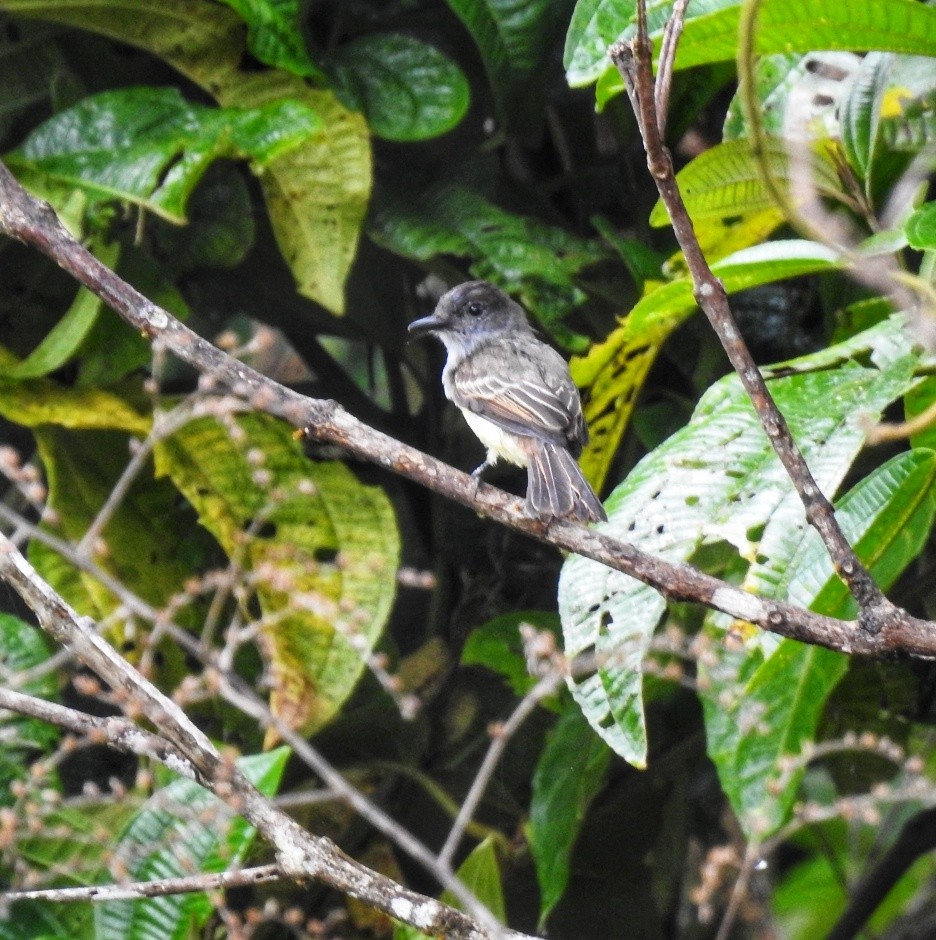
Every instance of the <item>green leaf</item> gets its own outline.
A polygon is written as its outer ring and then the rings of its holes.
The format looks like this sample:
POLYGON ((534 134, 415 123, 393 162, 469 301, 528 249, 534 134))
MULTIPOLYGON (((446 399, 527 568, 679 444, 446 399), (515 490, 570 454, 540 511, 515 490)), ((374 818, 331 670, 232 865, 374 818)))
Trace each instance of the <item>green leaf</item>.
POLYGON ((871 52, 863 60, 842 108, 841 137, 843 150, 850 165, 861 180, 867 181, 878 142, 881 101, 887 84, 894 57, 890 54, 871 52))
POLYGON ((559 617, 550 611, 530 611, 507 614, 494 618, 471 632, 462 650, 461 663, 466 666, 475 665, 483 666, 502 676, 517 696, 521 697, 530 691, 538 682, 537 676, 530 676, 520 630, 521 625, 528 624, 540 631, 547 630, 559 636, 559 617))
MULTIPOLYGON (((27 758, 31 752, 50 750, 60 735, 58 729, 46 722, 0 710, 0 806, 9 806, 16 800, 10 789, 12 782, 28 776, 27 758)), ((36 628, 10 614, 0 612, 0 668, 4 676, 11 676, 39 665, 49 658, 50 650, 43 634, 36 628)), ((18 687, 18 691, 40 698, 53 699, 57 697, 59 683, 54 673, 50 672, 18 687)))
MULTIPOLYGON (((726 650, 715 624, 727 619, 711 616, 712 654, 699 666, 709 754, 715 764, 724 790, 746 832, 762 840, 786 822, 798 793, 802 772, 782 774, 782 759, 800 754, 804 743, 813 740, 827 699, 848 668, 848 658, 842 654, 792 641, 761 637, 743 650, 726 650)), ((847 538, 882 590, 887 590, 926 544, 936 512, 936 452, 918 449, 898 455, 873 471, 837 504, 836 515, 847 538)), ((795 521, 781 509, 772 516, 756 549, 759 560, 748 573, 744 586, 764 596, 782 599, 843 620, 856 616, 855 602, 837 575, 816 531, 807 528, 801 513, 795 521)))
MULTIPOLYGON (((457 876, 463 885, 502 923, 506 922, 506 910, 499 863, 497 857, 495 840, 489 836, 476 846, 458 869, 457 876)), ((394 931, 394 940, 436 940, 408 925, 397 924, 394 931)), ((462 907, 460 900, 448 891, 444 891, 439 899, 443 902, 461 911, 462 907)))
MULTIPOLYGON (((647 284, 647 292, 604 342, 594 345, 585 356, 572 358, 570 368, 577 385, 587 391, 583 406, 591 439, 580 457, 580 465, 593 486, 601 488, 613 461, 633 411, 638 394, 661 347, 672 332, 696 307, 691 278, 685 277, 660 285, 647 284)), ((713 271, 722 281, 729 294, 763 284, 803 274, 832 270, 836 265, 835 255, 817 243, 792 240, 787 242, 773 242, 743 250, 712 265, 713 271)))
POLYGON ((140 435, 148 434, 151 423, 150 418, 139 413, 126 401, 113 393, 97 389, 76 389, 64 387, 49 379, 43 378, 16 380, 7 378, 6 370, 12 358, 0 349, 0 414, 15 423, 33 428, 46 424, 75 429, 117 429, 140 435))
POLYGON ((299 145, 263 166, 260 177, 277 242, 301 293, 338 315, 344 311, 344 283, 353 260, 370 195, 372 171, 369 133, 365 119, 341 106, 332 92, 315 90, 297 76, 278 71, 244 72, 238 68, 245 48, 242 21, 234 12, 214 3, 193 3, 189 0, 105 0, 90 6, 85 0, 9 0, 5 8, 26 15, 40 16, 94 31, 151 52, 199 84, 225 108, 254 108, 285 103, 311 109, 322 123, 322 133, 306 137, 299 145))
POLYGON ((564 4, 551 0, 445 0, 462 22, 476 43, 502 114, 510 118, 523 108, 525 94, 531 91, 531 84, 542 64, 542 60, 550 45, 549 40, 563 14, 564 4))
POLYGON ((87 0, 4 0, 3 12, 46 19, 62 24, 92 31, 146 50, 168 62, 175 68, 204 88, 221 88, 235 74, 245 49, 243 21, 232 11, 219 4, 186 0, 101 0, 90 4, 87 0))
MULTIPOLYGON (((256 831, 224 803, 188 779, 178 779, 155 793, 120 835, 113 849, 113 856, 123 862, 130 880, 147 881, 223 871, 244 861, 256 831)), ((149 938, 183 938, 198 934, 214 910, 208 896, 203 893, 177 895, 134 901, 107 902, 94 906, 95 936, 134 939, 149 938)), ((236 766, 267 797, 275 796, 290 751, 284 747, 274 751, 239 759, 236 766)))
POLYGON ((368 128, 364 117, 343 107, 332 92, 311 89, 301 80, 283 73, 267 72, 248 76, 225 92, 221 103, 252 108, 290 98, 316 111, 324 130, 265 166, 259 175, 277 242, 295 278, 300 292, 338 315, 344 311, 344 283, 353 260, 369 200, 372 180, 371 152, 368 128))
MULTIPOLYGON (((809 74, 806 66, 809 58, 794 53, 760 57, 755 65, 755 95, 760 108, 764 132, 768 137, 779 138, 784 137, 784 121, 789 93, 802 83, 805 76, 809 74)), ((728 141, 747 137, 749 133, 740 92, 736 92, 730 103, 723 127, 723 140, 728 141)))
MULTIPOLYGON (((933 54, 936 10, 910 0, 866 0, 859 4, 843 4, 828 0, 764 0, 759 13, 756 50, 758 55, 829 50, 879 50, 924 55, 933 54)), ((624 89, 606 57, 607 46, 619 38, 633 35, 634 0, 587 0, 578 4, 567 37, 565 60, 568 82, 574 86, 588 85, 608 74, 620 90, 624 89)), ((675 63, 676 69, 736 59, 740 0, 698 0, 690 4, 675 63)), ((671 1, 650 7, 648 20, 655 49, 659 50, 662 27, 672 8, 671 1)))
POLYGON ((536 869, 541 896, 539 930, 543 927, 551 911, 562 897, 569 880, 572 850, 589 806, 604 785, 606 773, 612 752, 586 721, 578 709, 568 709, 550 734, 533 776, 533 790, 527 834, 536 869))
MULTIPOLYGON (((98 296, 80 286, 75 299, 62 318, 30 355, 20 363, 4 369, 5 377, 15 379, 38 378, 46 375, 64 365, 77 351, 94 325, 104 305, 98 296)), ((99 261, 111 268, 115 265, 119 251, 119 242, 106 246, 98 246, 94 252, 99 261)))
POLYGON ((265 64, 277 68, 281 68, 299 76, 324 79, 324 75, 311 60, 302 34, 298 0, 222 0, 242 17, 248 26, 248 48, 252 55, 265 64))
MULTIPOLYGON (((193 520, 178 509, 178 493, 168 481, 153 479, 150 465, 136 477, 100 535, 107 550, 96 562, 129 590, 159 610, 183 590, 186 581, 195 573, 207 550, 204 537, 196 529, 193 520)), ((121 431, 73 431, 47 424, 34 430, 49 490, 49 504, 60 521, 50 531, 75 543, 83 537, 117 483, 130 458, 130 437, 121 431)), ((51 551, 35 542, 30 544, 30 558, 40 572, 83 614, 100 619, 113 612, 121 600, 88 572, 82 571, 77 575, 51 551)), ((197 608, 189 607, 174 612, 174 622, 193 625, 198 620, 197 608)), ((111 638, 119 645, 132 641, 132 619, 129 615, 118 622, 128 633, 111 638)))
POLYGON ((127 200, 178 224, 185 221, 185 206, 192 191, 211 163, 220 157, 249 158, 257 171, 296 146, 322 127, 313 109, 294 102, 280 102, 249 109, 215 109, 187 103, 175 88, 138 87, 100 93, 49 119, 29 135, 21 147, 5 157, 11 168, 82 187, 99 198, 127 200))
POLYGON ((208 418, 192 422, 157 447, 157 473, 169 475, 225 551, 253 574, 261 610, 262 645, 272 670, 271 708, 286 722, 309 734, 328 723, 351 693, 386 622, 394 598, 400 545, 393 509, 382 490, 359 483, 349 469, 339 462, 313 462, 304 456, 288 425, 263 414, 250 414, 237 421, 245 435, 244 443, 234 442, 224 426, 208 418), (265 478, 258 482, 254 475, 261 472, 265 478))
POLYGON ((472 258, 471 275, 489 281, 516 295, 546 330, 561 343, 581 350, 587 341, 564 327, 561 320, 585 300, 585 293, 576 286, 575 276, 585 268, 607 256, 602 246, 537 220, 508 213, 466 187, 443 183, 419 194, 381 193, 368 230, 375 242, 403 257, 425 262, 439 254, 455 254, 472 258))
MULTIPOLYGON (((748 138, 724 142, 711 148, 692 161, 677 174, 677 181, 688 211, 694 223, 714 217, 719 219, 774 208, 773 200, 760 178, 756 160, 748 138)), ((810 174, 814 185, 822 195, 833 195, 842 191, 835 165, 823 154, 814 150, 810 153, 810 174)), ((789 188, 790 178, 789 162, 783 140, 771 139, 766 140, 766 155, 772 177, 785 188, 789 188)), ((659 199, 650 215, 650 224, 659 227, 670 223, 663 201, 659 199)))
MULTIPOLYGON (((475 847, 458 869, 457 875, 462 884, 503 924, 506 920, 506 910, 501 879, 500 869, 497 858, 495 840, 489 836, 475 847)), ((447 890, 440 899, 444 903, 461 908, 459 900, 447 890)))
MULTIPOLYGON (((803 511, 735 375, 714 384, 702 398, 689 424, 642 460, 605 503, 609 516, 606 531, 670 561, 687 561, 704 543, 725 542, 746 559, 764 548, 751 539, 779 511, 803 511)), ((567 656, 592 651, 601 665, 597 673, 574 681, 573 693, 594 728, 617 752, 639 767, 646 759, 646 736, 641 698, 641 664, 654 630, 665 609, 665 602, 652 588, 583 558, 572 555, 563 567, 558 594, 567 656)), ((833 493, 861 446, 865 435, 862 413, 873 417, 911 386, 915 360, 905 328, 898 319, 881 325, 842 345, 787 364, 769 386, 822 490, 833 493), (870 359, 873 365, 859 365, 852 356, 870 359)))
POLYGON ((433 46, 402 34, 382 33, 362 37, 342 46, 333 53, 328 63, 333 78, 332 87, 347 105, 364 111, 374 134, 387 140, 412 141, 428 139, 449 131, 459 123, 467 111, 470 100, 470 87, 462 70, 433 46))

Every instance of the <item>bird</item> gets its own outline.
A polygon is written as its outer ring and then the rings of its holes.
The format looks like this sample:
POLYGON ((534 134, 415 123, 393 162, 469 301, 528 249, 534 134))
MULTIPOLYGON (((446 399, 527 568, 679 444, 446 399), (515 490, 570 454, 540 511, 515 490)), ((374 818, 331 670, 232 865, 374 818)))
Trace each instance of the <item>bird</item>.
POLYGON ((408 324, 411 337, 433 335, 445 345, 447 355, 441 378, 445 396, 459 408, 469 426, 487 450, 485 461, 472 472, 479 482, 484 470, 501 459, 528 470, 524 515, 546 522, 559 518, 591 523, 608 519, 604 509, 576 462, 589 437, 578 392, 565 361, 555 350, 536 336, 521 305, 500 289, 482 280, 473 280, 454 287, 440 298, 432 314, 408 324))

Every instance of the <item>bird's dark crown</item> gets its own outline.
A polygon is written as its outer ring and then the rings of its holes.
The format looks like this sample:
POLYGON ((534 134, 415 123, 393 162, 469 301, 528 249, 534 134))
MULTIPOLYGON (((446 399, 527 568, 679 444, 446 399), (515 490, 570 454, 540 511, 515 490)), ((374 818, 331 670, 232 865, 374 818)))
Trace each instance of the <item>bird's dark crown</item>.
POLYGON ((467 336, 479 332, 490 333, 510 330, 527 332, 531 330, 522 307, 501 290, 484 281, 470 281, 454 287, 441 297, 432 315, 411 323, 409 329, 411 333, 461 334, 467 336))

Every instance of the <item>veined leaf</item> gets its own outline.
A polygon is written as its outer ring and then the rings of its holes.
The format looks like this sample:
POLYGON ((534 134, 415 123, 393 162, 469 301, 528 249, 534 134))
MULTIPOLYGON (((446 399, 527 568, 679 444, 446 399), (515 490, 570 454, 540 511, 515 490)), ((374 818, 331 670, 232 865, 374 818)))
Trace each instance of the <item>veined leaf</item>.
MULTIPOLYGON (((781 508, 798 505, 788 478, 773 451, 735 375, 717 382, 702 398, 689 424, 641 461, 605 503, 609 516, 607 531, 654 554, 675 561, 686 561, 704 544, 725 542, 747 560, 764 549, 753 537, 781 508)), ((571 683, 573 693, 592 725, 618 753, 639 767, 645 761, 646 741, 641 694, 641 663, 666 602, 650 587, 586 559, 572 555, 564 565, 560 582, 559 601, 567 656, 592 651, 601 665, 597 673, 571 683)), ((844 344, 788 364, 791 371, 770 380, 770 389, 822 490, 833 493, 859 450, 865 435, 861 414, 874 416, 911 386, 915 361, 906 329, 893 319, 844 344), (863 366, 854 361, 857 343, 874 365, 863 366), (822 362, 828 367, 804 372, 822 362)))
MULTIPOLYGON (((591 439, 580 458, 580 465, 593 486, 601 488, 627 427, 640 389, 662 345, 675 328, 696 308, 691 279, 684 277, 661 285, 647 285, 647 292, 604 342, 594 345, 585 356, 573 358, 569 366, 577 385, 586 390, 584 411, 591 439)), ((773 242, 743 250, 714 264, 712 268, 729 293, 799 275, 833 269, 837 265, 834 254, 818 243, 792 240, 785 242, 773 242)))
POLYGON ((322 122, 322 133, 306 137, 302 144, 264 165, 261 180, 278 245, 295 278, 300 292, 338 315, 344 310, 344 282, 354 258, 371 188, 371 156, 369 134, 365 118, 342 107, 331 92, 312 89, 304 80, 281 71, 244 72, 238 67, 245 48, 244 24, 234 12, 216 3, 193 3, 188 0, 105 0, 89 5, 86 0, 7 0, 4 10, 45 18, 94 31, 154 53, 200 85, 225 108, 251 108, 286 103, 311 109, 322 122))
POLYGON ((402 34, 379 33, 362 37, 338 48, 330 57, 328 64, 333 76, 333 88, 347 105, 363 111, 374 134, 389 140, 414 141, 438 136, 455 127, 465 115, 470 101, 470 87, 462 70, 433 46, 402 34))
POLYGON ((472 258, 471 273, 516 294, 543 327, 564 345, 582 350, 588 341, 562 325, 562 318, 585 300, 585 294, 576 286, 574 277, 583 269, 607 256, 601 245, 535 219, 511 214, 463 186, 442 184, 418 195, 381 194, 368 231, 376 242, 402 256, 423 262, 439 254, 455 254, 472 258))
POLYGON ((250 51, 259 61, 275 68, 281 68, 296 75, 324 79, 324 74, 311 60, 303 38, 300 21, 298 0, 221 0, 239 14, 248 25, 247 45, 250 51))
POLYGON ((334 716, 353 689, 364 668, 365 659, 382 632, 393 601, 400 548, 393 510, 382 489, 360 484, 346 466, 338 462, 313 462, 305 457, 287 425, 260 413, 239 418, 247 443, 236 444, 221 424, 209 419, 192 422, 157 448, 157 472, 169 475, 225 551, 251 572, 262 611, 261 639, 274 676, 270 707, 280 718, 307 734, 321 728, 334 716), (248 452, 262 455, 261 465, 248 459, 248 452), (262 484, 253 478, 258 471, 265 475, 262 484))
POLYGON ((544 51, 549 48, 549 39, 563 13, 563 5, 551 0, 447 0, 448 5, 463 23, 476 43, 501 112, 507 117, 513 117, 522 107, 524 93, 530 90, 530 83, 540 67, 544 51))
POLYGON ((214 109, 186 102, 175 88, 142 87, 103 92, 53 116, 29 135, 21 147, 4 157, 12 169, 45 175, 53 180, 82 187, 99 198, 116 198, 137 204, 173 222, 184 222, 187 199, 211 163, 220 157, 247 157, 258 171, 320 129, 321 123, 311 108, 297 103, 281 101, 249 109, 214 109))
MULTIPOLYGON (((774 208, 773 200, 760 178, 755 157, 749 139, 738 139, 724 142, 704 152, 677 174, 677 182, 687 209, 694 222, 714 217, 721 219, 774 208)), ((833 195, 842 191, 835 166, 821 153, 812 149, 809 162, 810 178, 820 194, 833 195)), ((783 140, 769 138, 766 142, 767 161, 773 178, 786 187, 790 181, 789 162, 783 140)), ((658 200, 650 216, 651 225, 658 227, 668 224, 669 218, 662 200, 658 200)))
POLYGON ((235 77, 245 46, 245 24, 234 12, 218 3, 194 3, 189 0, 101 0, 90 3, 86 0, 3 0, 4 12, 43 19, 95 32, 146 50, 166 61, 203 88, 220 88, 235 77))
MULTIPOLYGON (((200 872, 211 873, 220 872, 243 861, 255 837, 255 830, 226 804, 189 779, 178 779, 154 794, 121 834, 111 852, 115 860, 120 860, 130 880, 146 881, 187 876, 200 872)), ((105 902, 94 906, 95 936, 143 939, 191 936, 199 932, 215 908, 204 892, 130 901, 105 902)), ((289 753, 288 749, 281 748, 267 753, 245 757, 237 761, 238 768, 267 797, 275 796, 289 753)))
MULTIPOLYGON (((804 743, 812 740, 829 696, 848 668, 846 655, 789 640, 757 635, 743 650, 728 650, 720 638, 724 617, 710 616, 707 628, 712 636, 711 655, 700 663, 700 683, 706 723, 709 754, 716 766, 723 788, 747 833, 763 839, 788 820, 803 772, 782 773, 782 758, 798 755, 804 743)), ((835 513, 849 542, 881 588, 885 591, 926 544, 936 512, 936 452, 919 449, 898 455, 876 469, 841 500, 835 513)), ((778 598, 845 620, 856 615, 856 604, 841 580, 835 575, 831 559, 814 530, 807 528, 803 515, 780 509, 770 518, 758 547, 758 562, 749 570, 744 587, 766 597, 778 598)))
MULTIPOLYGON (((29 752, 45 752, 53 747, 59 736, 59 729, 49 723, 10 712, 0 711, 0 788, 0 806, 10 806, 15 800, 10 788, 14 781, 27 778, 29 770, 27 760, 29 752)), ((0 612, 0 665, 5 676, 14 676, 19 672, 38 666, 50 657, 50 649, 43 633, 37 628, 10 614, 0 612)), ((21 686, 18 691, 40 698, 55 699, 58 693, 58 680, 54 672, 49 672, 21 686)))
POLYGON ((300 146, 282 155, 263 168, 260 178, 278 245, 295 278, 300 292, 338 315, 344 310, 344 283, 355 254, 371 191, 372 173, 369 133, 364 117, 343 107, 331 91, 314 90, 299 79, 281 72, 254 73, 223 93, 222 103, 250 108, 286 99, 295 100, 314 110, 323 123, 323 133, 307 138, 300 146))

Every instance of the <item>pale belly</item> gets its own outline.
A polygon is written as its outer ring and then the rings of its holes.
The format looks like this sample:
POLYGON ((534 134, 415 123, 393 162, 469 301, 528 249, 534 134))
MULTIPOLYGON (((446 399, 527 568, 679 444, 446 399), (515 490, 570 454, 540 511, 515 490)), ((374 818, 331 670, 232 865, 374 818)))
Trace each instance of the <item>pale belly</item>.
POLYGON ((518 445, 516 436, 505 431, 489 420, 466 410, 462 412, 469 426, 489 452, 517 466, 526 467, 528 463, 528 455, 523 447, 518 445))

